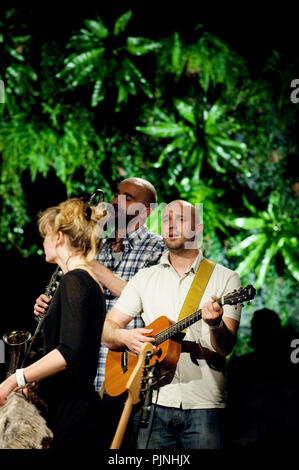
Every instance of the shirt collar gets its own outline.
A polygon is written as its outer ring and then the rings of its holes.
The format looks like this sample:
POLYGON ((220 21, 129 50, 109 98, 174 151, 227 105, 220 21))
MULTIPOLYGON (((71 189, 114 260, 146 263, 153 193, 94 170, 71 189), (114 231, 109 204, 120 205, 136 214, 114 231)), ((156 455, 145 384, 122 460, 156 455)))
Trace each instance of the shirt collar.
MULTIPOLYGON (((190 272, 191 272, 195 273, 198 269, 201 262, 203 258, 202 252, 200 250, 198 255, 190 267, 185 273, 186 274, 190 272)), ((172 266, 169 260, 169 250, 166 250, 162 255, 160 259, 160 264, 166 266, 172 266)))

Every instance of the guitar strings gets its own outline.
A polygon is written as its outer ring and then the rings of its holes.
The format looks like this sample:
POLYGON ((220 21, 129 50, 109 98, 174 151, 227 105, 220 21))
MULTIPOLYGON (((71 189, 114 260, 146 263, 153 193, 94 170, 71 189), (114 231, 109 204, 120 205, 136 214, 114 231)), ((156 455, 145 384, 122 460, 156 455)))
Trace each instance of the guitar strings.
MULTIPOLYGON (((197 321, 201 318, 202 310, 203 309, 199 309, 185 318, 167 328, 155 336, 156 340, 155 342, 157 345, 163 342, 175 333, 177 333, 182 330, 188 327, 192 323, 194 319, 197 321)), ((241 296, 241 292, 242 288, 232 294, 231 293, 226 295, 221 298, 217 299, 216 302, 221 301, 222 306, 228 303, 228 299, 233 302, 233 301, 236 296, 239 302, 243 300, 241 296)), ((250 285, 246 288, 251 287, 250 285)))
POLYGON ((155 337, 156 339, 155 344, 159 344, 163 342, 171 336, 176 333, 187 327, 192 323, 194 319, 199 320, 201 316, 202 310, 200 309, 181 320, 174 325, 172 325, 156 335, 155 337))

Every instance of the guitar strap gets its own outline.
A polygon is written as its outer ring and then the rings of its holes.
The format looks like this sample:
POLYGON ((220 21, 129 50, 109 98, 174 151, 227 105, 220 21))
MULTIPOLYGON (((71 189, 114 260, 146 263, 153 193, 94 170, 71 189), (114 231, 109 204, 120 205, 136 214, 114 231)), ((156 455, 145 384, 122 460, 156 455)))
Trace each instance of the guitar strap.
POLYGON ((196 311, 201 300, 209 280, 214 269, 216 264, 213 262, 205 258, 203 258, 193 280, 188 292, 181 310, 177 321, 179 321, 196 311))

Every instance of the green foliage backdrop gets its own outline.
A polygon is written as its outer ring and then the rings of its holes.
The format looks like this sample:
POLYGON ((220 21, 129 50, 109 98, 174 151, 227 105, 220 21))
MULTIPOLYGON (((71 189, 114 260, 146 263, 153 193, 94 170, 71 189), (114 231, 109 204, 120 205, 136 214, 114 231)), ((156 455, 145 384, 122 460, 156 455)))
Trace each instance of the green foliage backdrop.
MULTIPOLYGON (((179 30, 168 33, 142 37, 133 22, 134 10, 124 11, 107 26, 100 15, 82 19, 81 27, 68 30, 66 43, 55 37, 44 39, 37 44, 29 25, 21 21, 19 9, 8 9, 0 19, 0 50, 1 78, 5 84, 5 103, 0 105, 1 200, 0 241, 8 249, 17 249, 25 257, 38 255, 38 245, 29 228, 35 222, 28 208, 28 195, 23 186, 27 177, 34 187, 37 178, 47 179, 52 171, 65 188, 65 197, 91 192, 97 187, 105 188, 109 199, 116 183, 122 178, 139 175, 149 179, 157 188, 160 202, 168 202, 174 198, 184 198, 193 203, 202 203, 205 230, 202 248, 207 256, 239 271, 243 283, 252 282, 259 290, 254 305, 246 308, 242 322, 246 331, 253 310, 266 306, 278 312, 285 326, 289 321, 298 326, 298 300, 295 295, 299 272, 298 239, 298 180, 291 167, 298 154, 298 140, 294 124, 298 118, 299 106, 292 105, 288 87, 298 64, 295 59, 286 65, 277 50, 272 51, 257 77, 252 76, 245 58, 200 24, 187 33, 179 30)), ((241 334, 240 352, 247 349, 248 338, 241 334)), ((154 213, 149 222, 153 229, 160 231, 154 213)))

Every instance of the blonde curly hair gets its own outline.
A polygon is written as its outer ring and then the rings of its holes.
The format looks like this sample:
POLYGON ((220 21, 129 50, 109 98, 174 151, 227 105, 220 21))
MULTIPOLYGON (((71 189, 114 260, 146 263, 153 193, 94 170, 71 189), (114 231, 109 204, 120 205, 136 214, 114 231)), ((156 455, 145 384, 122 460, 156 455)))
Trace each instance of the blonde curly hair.
POLYGON ((102 233, 96 223, 105 216, 107 212, 103 203, 97 206, 91 206, 91 215, 90 220, 86 219, 87 206, 82 199, 77 198, 73 198, 38 213, 38 228, 42 238, 45 238, 50 229, 54 234, 60 231, 68 236, 69 243, 74 254, 80 254, 84 256, 87 262, 92 260, 100 250, 102 245, 102 233))

